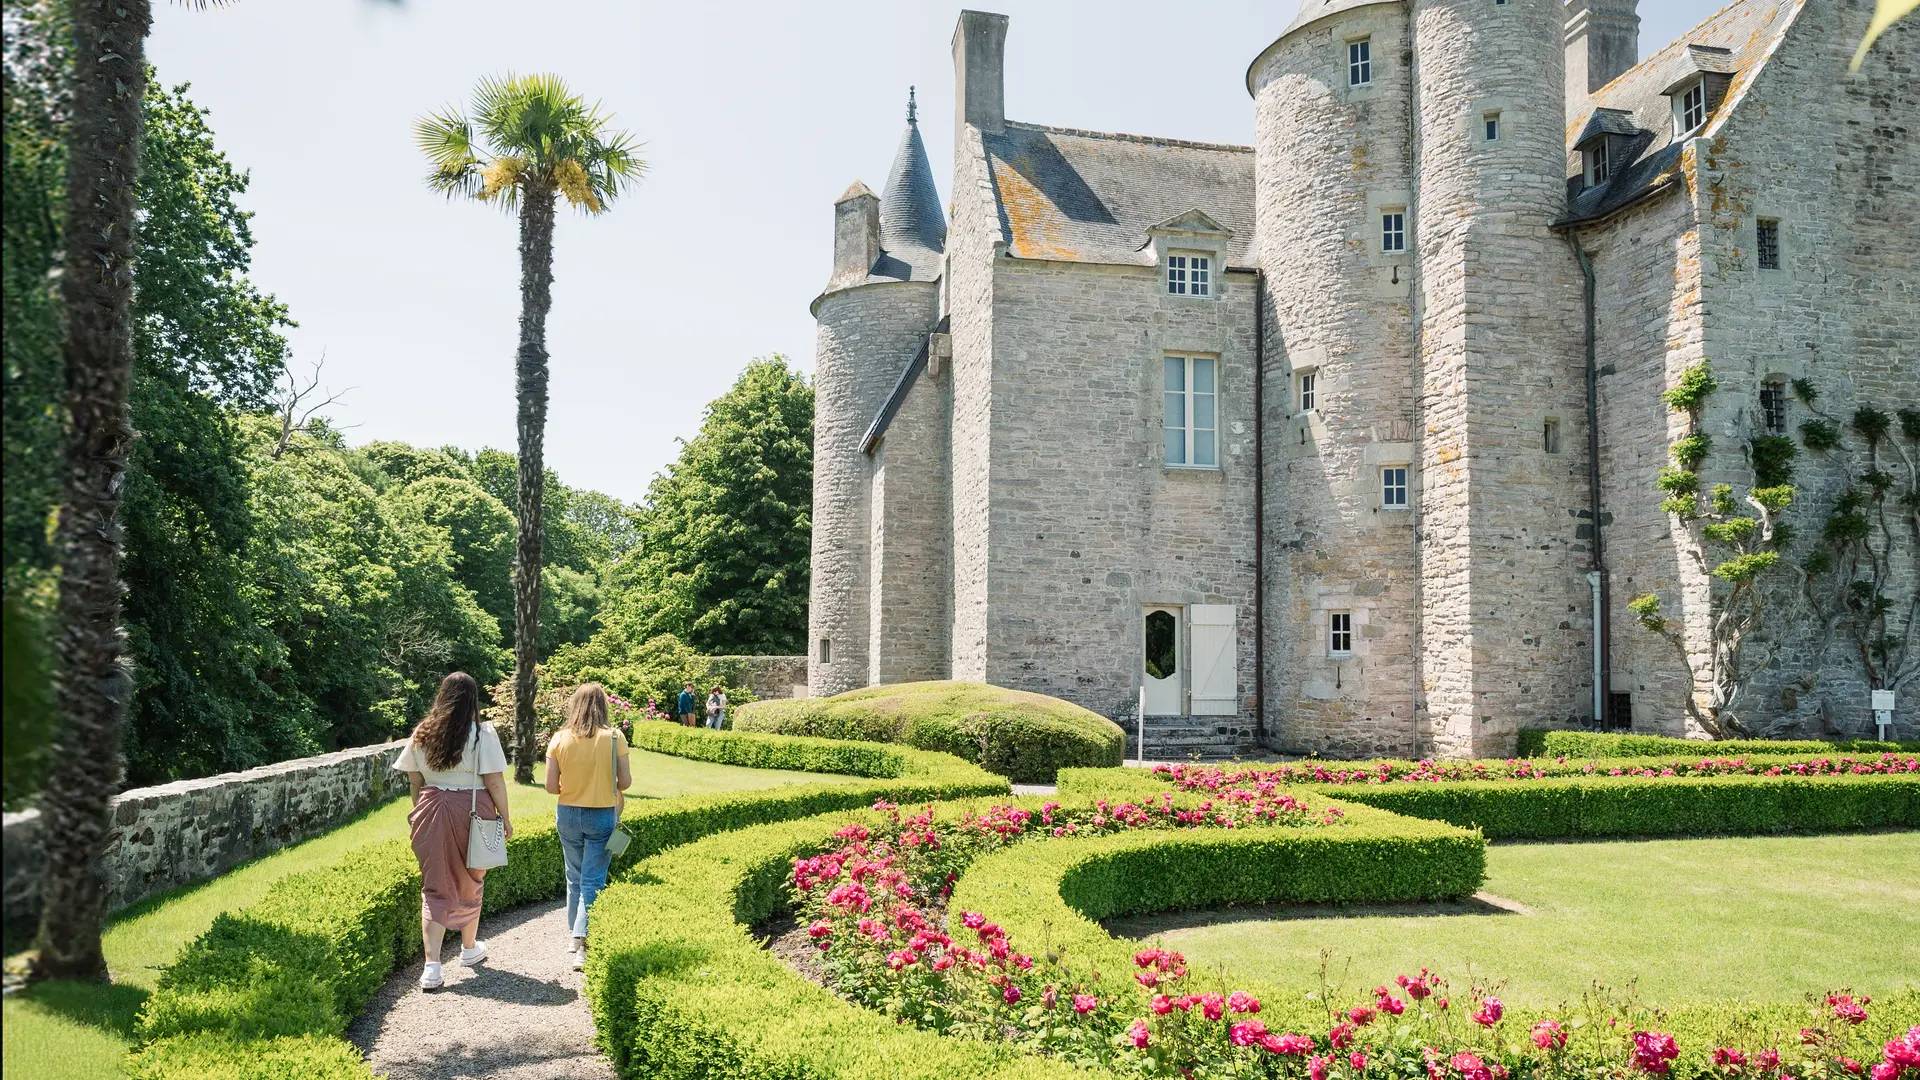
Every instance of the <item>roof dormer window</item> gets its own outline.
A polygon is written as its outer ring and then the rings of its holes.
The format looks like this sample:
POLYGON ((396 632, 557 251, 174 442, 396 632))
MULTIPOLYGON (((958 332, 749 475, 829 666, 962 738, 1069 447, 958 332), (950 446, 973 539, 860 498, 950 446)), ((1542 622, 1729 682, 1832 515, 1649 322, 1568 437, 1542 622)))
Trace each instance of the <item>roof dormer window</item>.
POLYGON ((1608 142, 1605 138, 1594 144, 1586 153, 1586 187, 1593 187, 1606 183, 1611 177, 1608 142))
POLYGON ((1675 97, 1676 135, 1684 135, 1697 129, 1704 124, 1707 116, 1705 79, 1696 79, 1675 97))
POLYGON ((1211 284, 1210 280, 1211 260, 1208 256, 1195 254, 1172 254, 1167 257, 1167 290, 1169 294, 1205 297, 1211 295, 1211 284))

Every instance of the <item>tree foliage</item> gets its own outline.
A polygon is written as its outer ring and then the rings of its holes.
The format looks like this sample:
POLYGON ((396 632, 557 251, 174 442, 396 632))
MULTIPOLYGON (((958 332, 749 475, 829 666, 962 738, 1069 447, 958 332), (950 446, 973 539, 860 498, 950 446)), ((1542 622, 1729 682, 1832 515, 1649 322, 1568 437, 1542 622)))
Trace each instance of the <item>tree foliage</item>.
POLYGON ((636 642, 669 633, 702 652, 713 654, 793 654, 805 651, 811 526, 813 390, 781 356, 751 362, 729 391, 709 405, 698 436, 684 445, 680 458, 651 484, 639 522, 639 552, 620 567, 610 605, 636 642))

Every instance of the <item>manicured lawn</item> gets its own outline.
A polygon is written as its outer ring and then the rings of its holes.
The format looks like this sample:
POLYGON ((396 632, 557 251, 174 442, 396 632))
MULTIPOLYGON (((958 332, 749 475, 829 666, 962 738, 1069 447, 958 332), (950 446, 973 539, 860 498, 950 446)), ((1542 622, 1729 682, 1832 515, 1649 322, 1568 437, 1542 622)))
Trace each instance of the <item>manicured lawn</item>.
MULTIPOLYGON (((116 985, 110 988, 61 984, 36 988, 30 996, 9 997, 4 1004, 4 1073, 22 1080, 94 1080, 117 1076, 139 1005, 181 946, 204 932, 218 914, 253 903, 284 875, 324 866, 357 847, 407 836, 407 800, 401 799, 372 810, 332 832, 259 859, 214 880, 176 890, 116 913, 103 942, 116 985)), ((824 774, 738 768, 634 750, 632 796, 656 798, 803 783, 865 782, 858 778, 824 774)), ((510 786, 509 798, 515 823, 551 822, 556 799, 538 786, 510 786)))
POLYGON ((1498 845, 1489 849, 1486 892, 1528 907, 1533 913, 1255 919, 1162 933, 1200 969, 1220 965, 1271 981, 1317 985, 1323 949, 1330 954, 1330 977, 1339 985, 1369 987, 1426 966, 1444 974, 1463 990, 1469 981, 1504 980, 1508 999, 1547 1006, 1575 999, 1596 980, 1618 988, 1636 980, 1641 1000, 1661 1004, 1712 999, 1796 1000, 1805 992, 1848 986, 1876 996, 1920 978, 1920 832, 1857 835, 1498 845))

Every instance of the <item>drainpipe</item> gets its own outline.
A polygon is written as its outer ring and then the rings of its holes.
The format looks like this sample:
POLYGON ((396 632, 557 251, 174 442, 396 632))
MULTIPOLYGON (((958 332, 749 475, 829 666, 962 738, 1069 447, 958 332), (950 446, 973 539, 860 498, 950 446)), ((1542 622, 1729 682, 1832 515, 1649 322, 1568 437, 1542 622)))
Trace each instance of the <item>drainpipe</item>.
POLYGON ((1264 450, 1264 387, 1266 376, 1265 354, 1264 269, 1256 269, 1255 313, 1254 422, 1256 468, 1254 477, 1255 611, 1256 637, 1255 644, 1256 740, 1264 748, 1267 737, 1267 703, 1264 670, 1266 622, 1265 618, 1264 477, 1266 458, 1264 450))
POLYGON ((1610 624, 1609 581, 1603 553, 1597 390, 1596 287, 1593 266, 1575 229, 1565 231, 1583 275, 1585 369, 1588 435, 1590 528, 1590 569, 1588 578, 1592 592, 1594 631, 1593 654, 1593 715, 1596 726, 1604 727, 1607 721, 1606 710, 1610 688, 1610 624))

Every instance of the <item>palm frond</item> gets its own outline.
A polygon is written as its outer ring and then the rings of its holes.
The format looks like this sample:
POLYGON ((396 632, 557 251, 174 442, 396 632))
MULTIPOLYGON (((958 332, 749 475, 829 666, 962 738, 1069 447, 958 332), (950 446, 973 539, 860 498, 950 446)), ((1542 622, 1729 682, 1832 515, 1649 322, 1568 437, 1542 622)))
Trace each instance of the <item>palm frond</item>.
POLYGON ((474 151, 471 123, 450 108, 423 118, 415 123, 415 141, 427 157, 432 168, 427 179, 428 187, 449 197, 478 195, 481 190, 480 172, 484 162, 474 151))
POLYGON ((527 190, 564 195, 572 206, 589 214, 598 213, 645 174, 646 165, 639 155, 640 146, 629 133, 611 130, 611 120, 597 104, 589 105, 555 74, 506 75, 484 77, 475 88, 469 120, 449 111, 419 121, 416 138, 436 169, 429 182, 436 189, 471 195, 512 209, 527 190))

